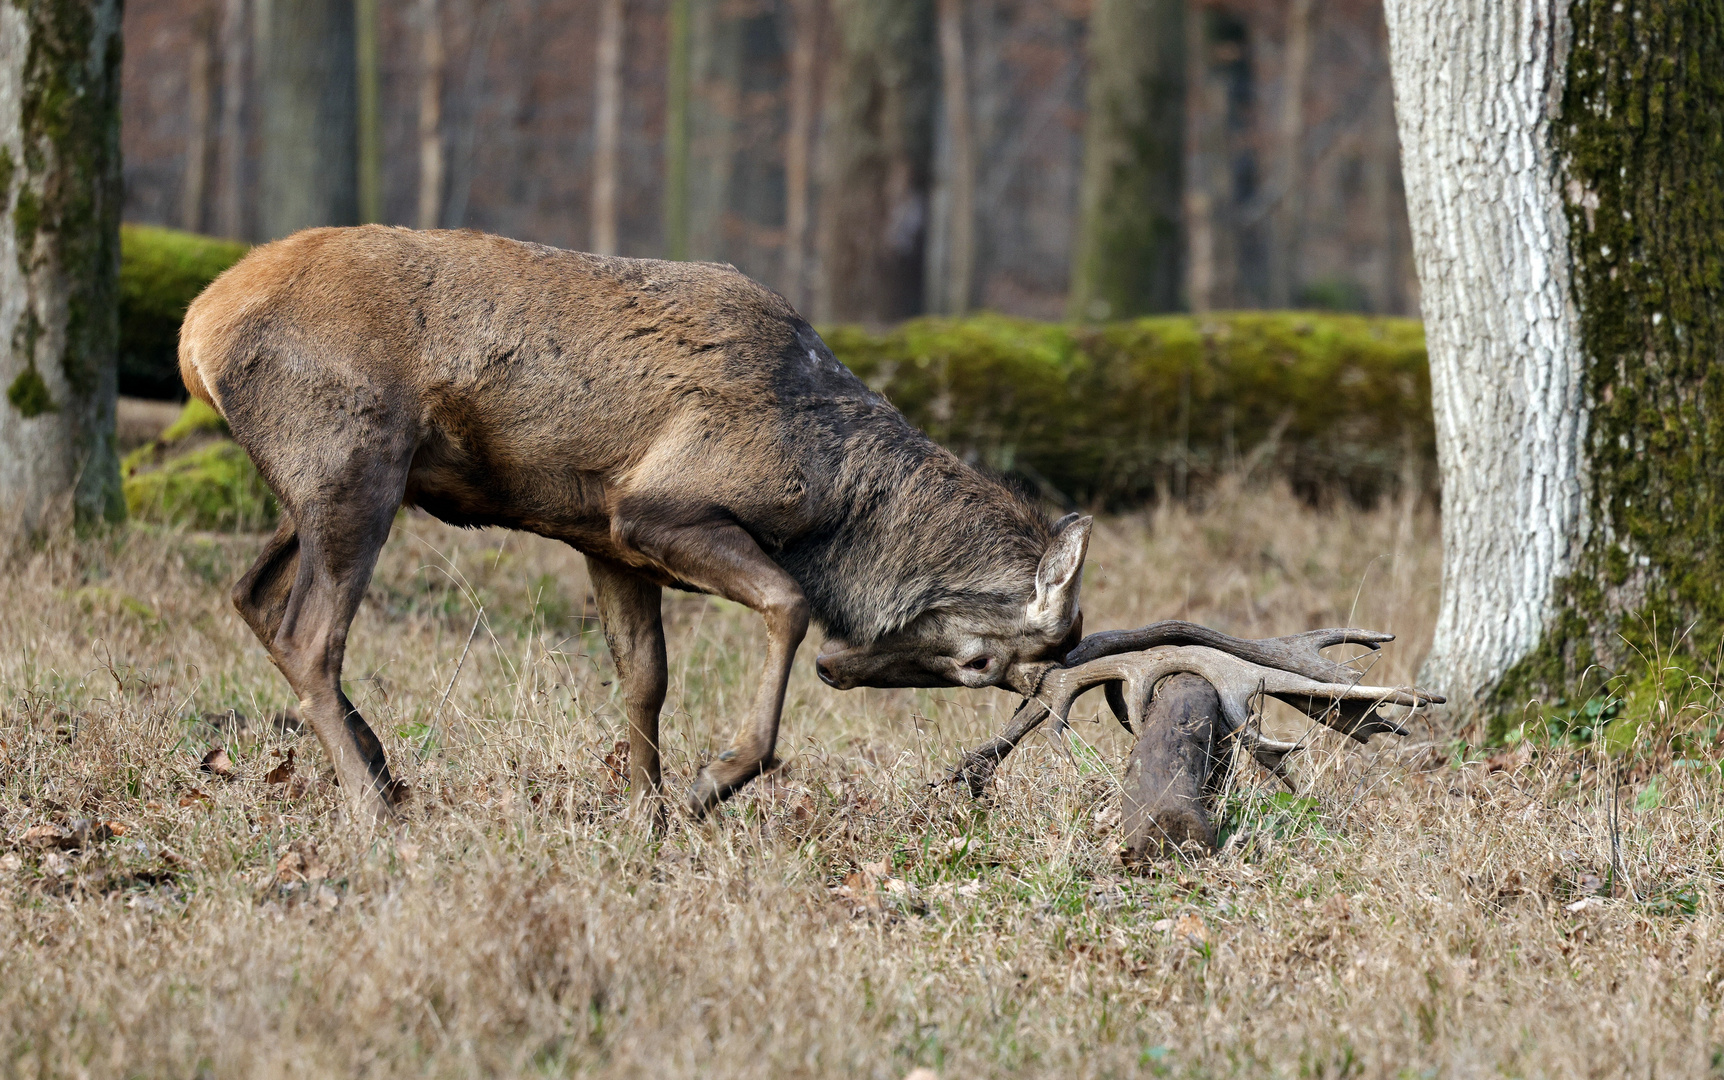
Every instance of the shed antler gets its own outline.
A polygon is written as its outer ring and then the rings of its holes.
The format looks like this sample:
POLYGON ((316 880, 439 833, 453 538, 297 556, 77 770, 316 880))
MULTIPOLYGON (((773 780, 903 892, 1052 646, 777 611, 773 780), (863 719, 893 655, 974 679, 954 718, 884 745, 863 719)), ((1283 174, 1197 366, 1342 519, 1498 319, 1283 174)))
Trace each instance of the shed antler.
POLYGON ((1024 737, 1052 715, 1062 727, 1076 698, 1098 685, 1105 687, 1110 706, 1128 729, 1141 730, 1143 710, 1155 683, 1165 676, 1185 672, 1200 676, 1214 686, 1222 706, 1223 737, 1238 737, 1262 766, 1284 778, 1282 763, 1299 745, 1266 738, 1251 723, 1251 699, 1267 693, 1361 743, 1380 732, 1407 734, 1396 720, 1379 714, 1380 707, 1393 704, 1411 711, 1446 699, 1424 690, 1360 685, 1361 672, 1321 655, 1322 648, 1355 643, 1376 651, 1394 635, 1354 629, 1324 629, 1286 637, 1260 640, 1237 639, 1188 622, 1166 621, 1134 630, 1097 633, 1081 641, 1062 665, 1050 665, 1000 736, 966 755, 949 779, 965 782, 977 796, 1000 763, 1024 737))

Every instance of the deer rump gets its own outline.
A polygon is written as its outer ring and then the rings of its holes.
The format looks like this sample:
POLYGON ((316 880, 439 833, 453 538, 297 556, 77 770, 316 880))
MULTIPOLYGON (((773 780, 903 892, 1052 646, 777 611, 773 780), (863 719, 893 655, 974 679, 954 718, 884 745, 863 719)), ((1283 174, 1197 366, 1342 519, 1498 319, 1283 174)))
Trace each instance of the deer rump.
POLYGON ((394 787, 380 743, 340 687, 345 638, 399 505, 417 505, 453 525, 502 525, 565 541, 586 554, 601 620, 624 688, 635 799, 659 802, 658 718, 667 680, 659 592, 665 586, 718 594, 759 612, 769 633, 760 691, 729 747, 697 776, 687 802, 698 815, 771 765, 789 667, 812 617, 831 636, 819 672, 830 685, 1025 685, 1081 635, 1077 593, 1090 520, 1069 518, 1052 526, 1029 501, 935 445, 844 367, 783 299, 727 266, 599 257, 477 234, 373 227, 310 230, 254 250, 195 300, 181 329, 180 364, 186 387, 221 413, 282 504, 282 524, 233 591, 235 604, 295 690, 354 807, 387 821, 394 787))

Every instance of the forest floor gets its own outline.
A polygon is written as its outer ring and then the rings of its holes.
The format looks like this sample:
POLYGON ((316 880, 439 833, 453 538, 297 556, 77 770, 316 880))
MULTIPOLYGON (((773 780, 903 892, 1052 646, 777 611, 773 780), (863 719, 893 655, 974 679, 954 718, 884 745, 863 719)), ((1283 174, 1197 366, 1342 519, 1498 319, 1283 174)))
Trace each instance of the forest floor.
MULTIPOLYGON (((789 689, 778 773, 749 787, 708 824, 677 823, 656 842, 630 823, 618 775, 619 702, 578 555, 526 535, 459 531, 404 514, 353 631, 347 683, 413 791, 400 832, 377 837, 343 824, 321 750, 284 715, 292 696, 226 598, 263 539, 133 528, 120 537, 54 544, 18 559, 0 577, 0 1074, 42 1076, 380 1076, 901 1077, 922 1065, 942 1076, 1703 1076, 1723 1068, 1718 754, 1669 736, 1716 733, 1717 701, 1701 681, 1649 704, 1639 752, 1606 757, 1593 746, 1533 740, 1481 762, 1456 741, 1380 737, 1363 751, 1323 734, 1293 767, 1297 795, 1246 768, 1222 807, 1223 853, 1129 874, 1120 864, 1116 777, 1129 745, 1098 699, 1081 701, 1071 749, 1038 734, 1004 765, 986 801, 932 782, 1006 720, 1014 703, 1004 692, 829 691, 814 678, 806 645, 789 689), (199 766, 218 744, 231 764, 226 779, 199 766)), ((1089 630, 1186 617, 1247 637, 1350 624, 1397 632, 1371 681, 1408 681, 1431 637, 1439 586, 1438 520, 1420 506, 1312 509, 1282 492, 1228 488, 1206 504, 1099 522, 1084 591, 1089 630)), ((666 599, 672 677, 664 727, 667 776, 677 788, 724 742, 763 657, 759 620, 731 604, 677 594, 666 599)))

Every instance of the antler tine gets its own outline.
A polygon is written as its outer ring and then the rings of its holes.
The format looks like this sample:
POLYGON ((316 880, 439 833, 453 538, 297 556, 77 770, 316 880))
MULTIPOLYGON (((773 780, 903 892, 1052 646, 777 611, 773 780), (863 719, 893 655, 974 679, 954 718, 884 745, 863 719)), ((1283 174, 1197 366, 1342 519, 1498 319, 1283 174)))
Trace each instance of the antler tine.
POLYGON ((1257 640, 1239 639, 1193 623, 1169 619, 1132 630, 1104 631, 1086 637, 1065 657, 1065 668, 1078 668, 1107 657, 1140 652, 1163 646, 1204 646, 1255 664, 1295 673, 1323 683, 1356 683, 1361 673, 1322 655, 1321 649, 1343 644, 1358 644, 1376 652, 1395 635, 1355 628, 1326 628, 1283 637, 1257 640))
MULTIPOLYGON (((1354 738, 1380 731, 1400 731, 1398 724, 1372 715, 1379 705, 1390 704, 1416 709, 1441 698, 1420 690, 1361 685, 1355 681, 1319 681, 1282 669, 1253 663, 1229 653, 1202 646, 1160 646, 1133 653, 1104 657, 1078 667, 1052 670, 1044 681, 1043 696, 1050 713, 1063 719, 1078 696, 1097 685, 1115 682, 1128 683, 1125 701, 1146 698, 1144 683, 1177 672, 1191 672, 1204 678, 1216 687, 1229 729, 1242 729, 1247 722, 1249 700, 1259 692, 1274 696, 1354 738)), ((1354 679, 1357 673, 1341 668, 1354 679)))
POLYGON ((1283 761, 1302 745, 1269 739, 1249 723, 1251 698, 1263 693, 1275 697, 1361 744, 1377 733, 1408 734, 1398 721, 1378 713, 1383 705, 1397 705, 1410 711, 1446 701, 1442 695, 1415 688, 1393 688, 1359 684, 1360 672, 1322 656, 1319 650, 1339 644, 1358 644, 1375 651, 1395 635, 1352 628, 1321 629, 1287 637, 1252 641, 1232 638, 1189 622, 1168 621, 1133 630, 1102 632, 1084 639, 1066 658, 1065 665, 1047 669, 1032 697, 1026 697, 1006 729, 996 738, 966 755, 945 782, 964 782, 978 798, 999 764, 1028 733, 1051 717, 1063 724, 1075 699, 1096 686, 1106 686, 1110 706, 1128 729, 1137 730, 1143 717, 1130 714, 1141 709, 1156 681, 1167 675, 1189 671, 1213 685, 1222 706, 1223 737, 1239 738, 1261 765, 1287 782, 1283 761))

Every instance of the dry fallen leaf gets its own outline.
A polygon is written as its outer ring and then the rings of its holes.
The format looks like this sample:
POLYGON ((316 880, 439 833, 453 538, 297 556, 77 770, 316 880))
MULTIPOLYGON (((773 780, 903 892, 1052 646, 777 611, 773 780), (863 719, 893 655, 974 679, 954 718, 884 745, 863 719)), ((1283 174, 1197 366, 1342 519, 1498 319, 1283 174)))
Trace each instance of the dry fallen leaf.
POLYGON ((24 844, 39 847, 57 847, 70 840, 70 833, 58 826, 47 823, 30 827, 21 838, 24 844))
POLYGON ((220 778, 230 780, 236 778, 236 771, 229 755, 224 747, 217 746, 206 754, 202 760, 201 769, 220 778))
POLYGON ((13 872, 19 870, 22 866, 22 858, 17 852, 8 852, 0 858, 0 872, 13 872))
POLYGON ((620 793, 626 788, 630 765, 630 743, 626 740, 616 740, 610 752, 604 755, 602 761, 607 769, 612 793, 620 793))
POLYGON ((200 806, 206 810, 214 808, 214 801, 212 797, 198 789, 191 789, 180 798, 178 805, 183 808, 200 806))
POLYGON ((264 778, 265 783, 273 785, 287 783, 294 775, 294 749, 290 747, 281 763, 267 773, 264 778))
POLYGON ((328 876, 328 868, 319 855, 314 845, 306 842, 298 842, 278 858, 276 877, 277 883, 304 882, 320 882, 328 876))
POLYGON ((1177 935, 1186 939, 1188 943, 1195 947, 1199 947, 1208 943, 1209 939, 1209 933, 1201 917, 1193 913, 1183 913, 1176 919, 1174 926, 1174 930, 1177 935))

